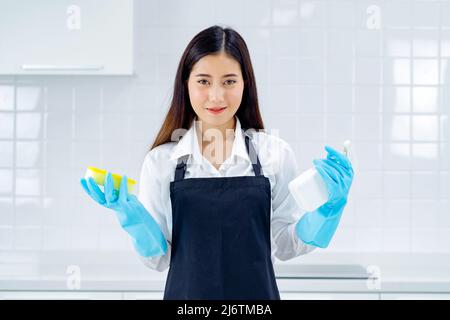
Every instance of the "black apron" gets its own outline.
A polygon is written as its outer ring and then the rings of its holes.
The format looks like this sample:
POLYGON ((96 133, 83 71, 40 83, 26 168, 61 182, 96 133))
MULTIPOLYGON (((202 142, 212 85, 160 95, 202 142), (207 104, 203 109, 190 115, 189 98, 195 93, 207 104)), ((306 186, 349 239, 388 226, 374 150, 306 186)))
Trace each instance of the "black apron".
POLYGON ((255 176, 195 178, 184 179, 188 155, 180 158, 176 168, 174 181, 170 183, 170 192, 173 220, 171 258, 165 289, 164 299, 192 299, 196 300, 209 299, 280 299, 271 258, 271 230, 270 225, 271 197, 270 180, 261 173, 261 165, 254 148, 246 135, 245 144, 253 166, 255 176))

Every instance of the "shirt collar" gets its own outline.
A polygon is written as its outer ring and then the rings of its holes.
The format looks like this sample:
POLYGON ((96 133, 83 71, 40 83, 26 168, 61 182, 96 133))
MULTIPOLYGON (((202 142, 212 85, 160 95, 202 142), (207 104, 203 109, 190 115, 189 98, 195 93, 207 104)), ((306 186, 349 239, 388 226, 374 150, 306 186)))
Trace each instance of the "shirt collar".
MULTIPOLYGON (((196 126, 198 125, 194 118, 189 129, 182 137, 174 148, 169 160, 174 160, 186 155, 193 155, 193 159, 195 160, 195 163, 200 163, 204 161, 204 159, 200 152, 200 149, 198 144, 197 133, 196 126)), ((243 133, 240 122, 237 116, 235 116, 236 123, 235 130, 235 136, 230 157, 232 160, 235 156, 250 161, 248 155, 245 144, 243 133)))

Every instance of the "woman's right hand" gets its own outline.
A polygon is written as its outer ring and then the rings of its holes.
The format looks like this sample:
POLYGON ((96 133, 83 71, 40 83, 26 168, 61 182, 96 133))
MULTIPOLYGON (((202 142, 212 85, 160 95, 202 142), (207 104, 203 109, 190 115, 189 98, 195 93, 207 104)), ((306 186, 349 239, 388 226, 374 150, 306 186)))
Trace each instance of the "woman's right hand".
POLYGON ((91 177, 87 180, 83 178, 80 181, 83 188, 88 195, 95 201, 106 208, 114 210, 121 226, 131 236, 134 245, 139 254, 144 257, 156 256, 165 254, 167 250, 167 242, 158 224, 151 215, 134 195, 130 195, 127 190, 127 179, 125 175, 121 181, 119 192, 115 191, 113 187, 113 181, 111 173, 107 172, 104 188, 104 193, 91 177))
POLYGON ((121 195, 113 188, 113 181, 111 173, 107 172, 105 180, 104 188, 105 192, 103 192, 91 176, 87 180, 83 177, 80 181, 81 184, 86 193, 96 202, 101 205, 107 208, 115 211, 119 211, 122 203, 130 197, 126 189, 127 176, 122 177, 122 182, 125 182, 124 188, 122 188, 122 183, 121 184, 121 189, 125 189, 124 190, 124 194, 122 196, 122 201, 118 201, 121 195))

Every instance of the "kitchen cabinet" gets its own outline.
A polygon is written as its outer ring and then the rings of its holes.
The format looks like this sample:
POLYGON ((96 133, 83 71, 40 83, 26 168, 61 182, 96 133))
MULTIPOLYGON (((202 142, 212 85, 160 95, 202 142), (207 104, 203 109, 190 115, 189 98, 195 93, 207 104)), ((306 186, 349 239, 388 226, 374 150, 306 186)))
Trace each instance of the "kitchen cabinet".
POLYGON ((381 299, 384 300, 450 300, 450 294, 448 293, 441 293, 443 294, 437 293, 381 293, 381 299))
POLYGON ((133 0, 61 0, 57 1, 51 0, 30 1, 26 0, 2 0, 0 6, 0 75, 30 75, 34 74, 67 75, 131 75, 133 71, 133 0))
MULTIPOLYGON (((23 299, 30 300, 63 300, 67 299, 74 300, 162 300, 164 291, 118 291, 114 292, 98 291, 100 292, 92 291, 0 291, 0 300, 19 300, 23 299)), ((450 300, 450 293, 385 293, 341 292, 280 292, 280 296, 281 300, 450 300)))
POLYGON ((164 291, 154 291, 152 292, 125 292, 123 298, 125 300, 162 300, 164 295, 164 291))
POLYGON ((281 300, 379 300, 379 294, 375 293, 372 294, 368 293, 346 293, 324 292, 316 292, 312 293, 300 292, 280 292, 280 296, 281 300))
POLYGON ((79 291, 0 291, 0 300, 67 300, 121 300, 124 295, 120 292, 101 292, 79 291))
MULTIPOLYGON (((280 292, 280 298, 283 300, 379 300, 379 294, 377 293, 370 294, 366 293, 345 293, 323 292, 316 292, 312 293, 306 292, 280 292)), ((125 292, 123 299, 128 300, 162 300, 164 292, 156 292, 125 292)))
MULTIPOLYGON (((0 298, 5 300, 12 299, 50 300, 57 299, 90 300, 163 300, 164 291, 138 291, 134 292, 130 291, 124 292, 106 292, 84 291, 4 291, 0 293, 0 298)), ((325 293, 319 292, 312 293, 298 292, 280 292, 280 296, 282 300, 375 300, 379 299, 378 294, 352 293, 339 293, 329 292, 325 293)))

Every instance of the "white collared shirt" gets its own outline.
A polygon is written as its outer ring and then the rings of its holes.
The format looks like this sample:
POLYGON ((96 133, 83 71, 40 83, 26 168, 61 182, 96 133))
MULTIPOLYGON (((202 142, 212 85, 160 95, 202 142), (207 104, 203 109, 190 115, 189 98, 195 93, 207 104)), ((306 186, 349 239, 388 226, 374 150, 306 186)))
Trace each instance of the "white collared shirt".
POLYGON ((149 267, 159 271, 167 269, 170 263, 170 259, 172 236, 172 211, 170 195, 170 184, 174 179, 176 165, 179 158, 185 155, 191 155, 188 160, 184 178, 248 176, 254 176, 253 167, 245 146, 244 133, 249 135, 258 155, 262 168, 262 173, 269 179, 271 188, 271 237, 272 263, 275 257, 281 260, 287 260, 314 250, 314 246, 307 245, 298 238, 295 231, 295 225, 304 212, 297 205, 288 188, 288 183, 299 175, 295 154, 289 144, 277 136, 264 132, 255 130, 244 132, 241 126, 239 119, 235 116, 236 121, 235 136, 230 156, 222 163, 218 170, 201 154, 197 136, 197 121, 193 121, 193 123, 179 141, 166 143, 151 150, 145 157, 141 172, 138 198, 158 223, 168 243, 167 255, 140 259, 149 267))

